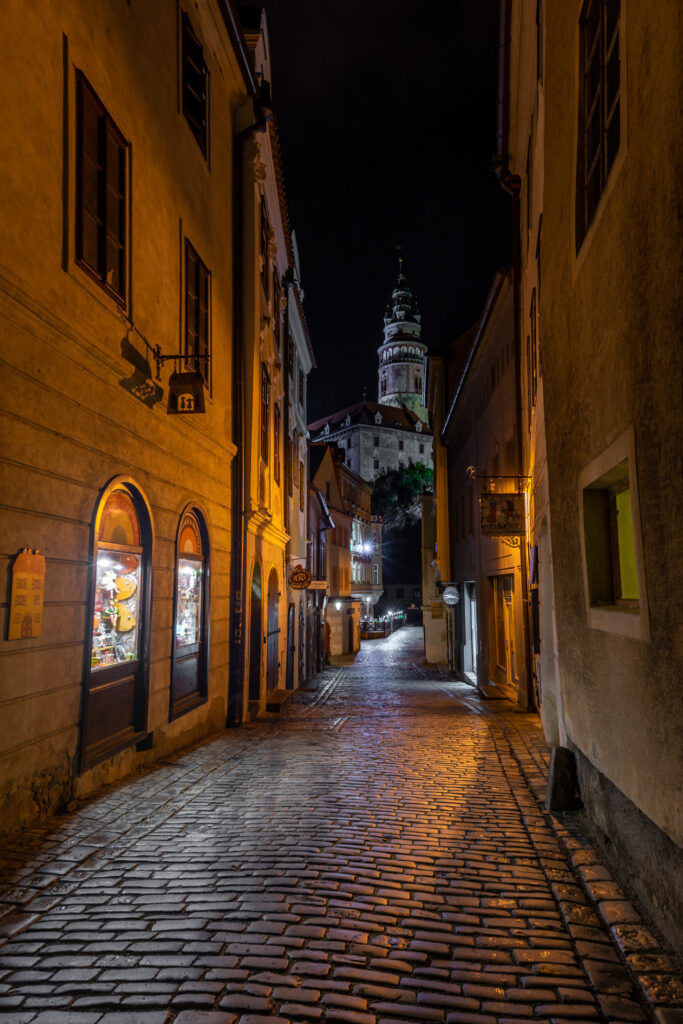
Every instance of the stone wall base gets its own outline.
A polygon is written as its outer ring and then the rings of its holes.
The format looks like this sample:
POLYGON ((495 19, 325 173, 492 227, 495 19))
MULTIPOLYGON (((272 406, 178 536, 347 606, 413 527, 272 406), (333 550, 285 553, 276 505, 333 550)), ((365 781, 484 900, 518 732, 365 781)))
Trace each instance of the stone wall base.
POLYGON ((681 925, 683 918, 683 850, 640 810, 572 744, 575 755, 579 787, 583 804, 586 831, 600 849, 615 878, 627 892, 633 892, 674 950, 683 955, 683 936, 681 925))

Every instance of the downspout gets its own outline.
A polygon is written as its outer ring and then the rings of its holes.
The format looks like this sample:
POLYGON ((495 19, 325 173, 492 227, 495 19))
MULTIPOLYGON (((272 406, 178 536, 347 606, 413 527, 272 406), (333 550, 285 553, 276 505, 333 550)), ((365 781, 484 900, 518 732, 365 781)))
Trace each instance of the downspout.
POLYGON ((226 725, 231 728, 241 725, 243 718, 245 639, 244 635, 247 564, 246 545, 244 539, 246 524, 246 500, 244 467, 245 433, 244 413, 245 401, 245 363, 243 294, 244 276, 244 147, 249 138, 257 132, 264 132, 272 112, 265 105, 257 107, 258 117, 254 123, 235 135, 234 157, 233 220, 233 374, 232 388, 233 412, 232 418, 233 441, 237 448, 232 464, 232 531, 230 589, 232 599, 230 603, 230 631, 229 676, 226 725))
MULTIPOLYGON (((521 276, 520 177, 512 172, 509 163, 509 91, 512 0, 500 0, 499 45, 498 111, 496 172, 501 186, 512 198, 513 267, 512 272, 514 315, 514 367, 515 371, 516 455, 517 472, 521 481, 524 476, 522 432, 523 424, 523 411, 521 373, 522 367, 521 312, 521 276)), ((526 531, 520 540, 520 567, 522 598, 522 614, 526 677, 525 708, 537 711, 533 683, 533 669, 530 641, 529 592, 528 581, 528 549, 526 531)))

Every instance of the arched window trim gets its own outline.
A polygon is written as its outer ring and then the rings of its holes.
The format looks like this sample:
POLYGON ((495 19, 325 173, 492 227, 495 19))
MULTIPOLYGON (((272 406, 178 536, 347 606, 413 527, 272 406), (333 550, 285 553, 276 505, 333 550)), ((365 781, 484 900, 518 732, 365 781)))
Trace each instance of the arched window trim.
POLYGON ((175 546, 173 609, 171 636, 171 670, 169 690, 169 722, 180 717, 208 700, 208 677, 210 634, 210 547, 206 516, 200 505, 191 502, 181 511, 176 529, 175 546), (178 698, 174 693, 174 681, 180 659, 180 655, 175 642, 176 619, 178 612, 178 589, 179 559, 183 557, 202 562, 200 641, 193 652, 198 655, 196 691, 185 698, 178 698), (180 543, 184 522, 189 515, 197 524, 202 555, 196 557, 180 551, 180 543))
MULTIPOLYGON (((83 654, 81 725, 79 737, 78 770, 82 773, 143 739, 147 731, 151 629, 152 571, 154 548, 154 534, 151 508, 143 488, 133 476, 119 475, 110 480, 101 490, 94 507, 89 548, 90 560, 87 583, 87 608, 83 654), (103 512, 110 497, 117 489, 126 492, 134 504, 140 532, 140 545, 123 545, 122 548, 134 547, 139 551, 141 572, 138 605, 138 658, 131 662, 124 662, 100 668, 93 672, 92 658, 97 576, 97 557, 103 512), (111 693, 118 683, 133 688, 133 705, 132 720, 128 726, 94 740, 99 725, 97 705, 104 687, 111 693)), ((111 542, 103 542, 102 547, 108 547, 111 542)), ((106 709, 100 713, 106 716, 106 709)))

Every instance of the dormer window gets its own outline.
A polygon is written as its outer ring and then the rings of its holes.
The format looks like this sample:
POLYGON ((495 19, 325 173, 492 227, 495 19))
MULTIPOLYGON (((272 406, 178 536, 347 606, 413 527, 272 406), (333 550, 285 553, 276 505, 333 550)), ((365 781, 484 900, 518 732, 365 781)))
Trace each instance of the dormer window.
POLYGON ((351 423, 351 419, 350 414, 347 414, 344 421, 344 426, 349 427, 351 423))
POLYGON ((378 411, 375 416, 375 423, 379 425, 381 425, 382 421, 382 417, 380 413, 378 411))
POLYGON ((421 432, 423 428, 422 421, 418 420, 415 426, 415 430, 418 432, 421 432))
POLYGON ((323 432, 325 435, 329 435, 330 429, 329 423, 326 423, 324 427, 323 432))

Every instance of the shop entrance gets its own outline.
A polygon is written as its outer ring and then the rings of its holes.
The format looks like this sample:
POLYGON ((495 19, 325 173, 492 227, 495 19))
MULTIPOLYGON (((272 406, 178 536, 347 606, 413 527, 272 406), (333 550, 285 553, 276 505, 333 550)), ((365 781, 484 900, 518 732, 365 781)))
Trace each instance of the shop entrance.
POLYGON ((303 608, 303 603, 300 603, 299 614, 299 627, 298 650, 298 682, 300 686, 303 682, 305 677, 305 624, 303 608))
POLYGON ((254 566, 252 578, 250 609, 250 644, 249 667, 249 701, 258 701, 260 697, 261 655, 262 613, 262 586, 260 565, 257 560, 254 566))
POLYGON ((146 732, 149 653, 149 613, 152 539, 151 520, 147 504, 140 491, 126 482, 114 482, 107 487, 97 508, 94 531, 95 536, 88 631, 88 663, 85 676, 80 753, 80 770, 85 770, 141 739, 146 732))
POLYGON ((495 665, 496 681, 503 684, 511 689, 516 688, 515 640, 515 630, 513 604, 513 574, 506 574, 493 577, 494 597, 494 631, 495 665))
POLYGON ((464 628, 463 673, 470 682, 476 685, 477 677, 477 608, 475 583, 470 581, 464 584, 464 595, 465 599, 463 604, 464 628))
POLYGON ((294 664, 295 642, 294 636, 295 622, 295 607, 293 602, 289 604, 288 613, 287 644, 286 679, 286 689, 293 689, 293 676, 294 664))
POLYGON ((176 584, 174 615, 174 643, 172 657, 171 718, 178 717, 206 699, 207 691, 207 642, 208 604, 206 558, 208 546, 205 527, 199 513, 187 512, 181 518, 177 541, 176 584))
POLYGON ((269 576, 268 587, 268 618, 267 641, 267 692, 278 688, 279 665, 278 658, 279 635, 280 631, 278 624, 278 582, 276 570, 272 569, 269 576))
POLYGON ((348 628, 348 649, 349 653, 353 653, 354 647, 354 622, 353 615, 350 615, 348 619, 347 630, 348 628))

